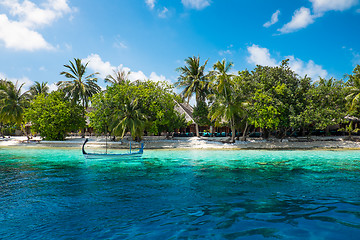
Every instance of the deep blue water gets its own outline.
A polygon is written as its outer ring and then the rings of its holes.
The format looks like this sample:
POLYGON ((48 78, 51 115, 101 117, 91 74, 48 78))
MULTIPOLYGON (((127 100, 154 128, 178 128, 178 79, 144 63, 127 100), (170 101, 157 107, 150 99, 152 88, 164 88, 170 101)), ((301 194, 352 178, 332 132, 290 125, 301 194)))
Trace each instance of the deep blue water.
POLYGON ((360 151, 212 151, 208 150, 166 151, 146 150, 142 160, 121 162, 85 161, 79 149, 62 149, 0 148, 0 239, 360 239, 360 151))

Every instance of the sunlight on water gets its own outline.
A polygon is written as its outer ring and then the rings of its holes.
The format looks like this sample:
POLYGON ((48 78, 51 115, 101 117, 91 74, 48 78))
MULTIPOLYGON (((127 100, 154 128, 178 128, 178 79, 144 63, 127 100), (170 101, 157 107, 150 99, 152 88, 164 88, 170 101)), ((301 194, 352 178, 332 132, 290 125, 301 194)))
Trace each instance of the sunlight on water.
POLYGON ((142 158, 137 160, 109 161, 85 160, 79 149, 23 149, 10 147, 0 149, 0 236, 6 239, 200 239, 266 239, 358 239, 360 231, 360 151, 272 151, 158 150, 146 150, 142 158))

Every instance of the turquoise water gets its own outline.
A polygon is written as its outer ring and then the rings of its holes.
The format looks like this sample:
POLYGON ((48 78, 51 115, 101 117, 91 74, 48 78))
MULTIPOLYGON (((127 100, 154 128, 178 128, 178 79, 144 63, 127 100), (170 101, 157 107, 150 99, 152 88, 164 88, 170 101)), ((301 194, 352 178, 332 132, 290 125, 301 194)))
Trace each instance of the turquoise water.
POLYGON ((0 239, 359 239, 360 233, 360 151, 208 151, 192 150, 182 151, 146 150, 142 159, 134 161, 114 162, 85 161, 79 149, 62 149, 0 148, 0 239))

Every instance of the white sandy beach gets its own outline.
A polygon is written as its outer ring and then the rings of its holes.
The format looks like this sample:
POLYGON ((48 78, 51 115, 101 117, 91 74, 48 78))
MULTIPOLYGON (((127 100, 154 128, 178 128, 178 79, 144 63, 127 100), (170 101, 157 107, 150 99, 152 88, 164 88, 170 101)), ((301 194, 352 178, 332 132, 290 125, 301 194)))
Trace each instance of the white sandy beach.
MULTIPOLYGON (((292 138, 281 141, 277 139, 261 140, 263 139, 250 138, 246 141, 237 141, 233 144, 220 142, 225 140, 228 138, 199 138, 195 137, 187 138, 181 138, 165 139, 165 137, 144 137, 145 149, 199 149, 281 149, 360 149, 360 142, 345 140, 348 138, 342 137, 311 137, 310 139, 304 138, 292 138)), ((68 138, 64 141, 47 141, 43 140, 39 137, 35 137, 28 141, 26 137, 12 137, 0 138, 0 147, 22 146, 25 147, 64 147, 81 148, 84 141, 84 138, 76 137, 68 138)), ((89 141, 86 146, 89 148, 105 148, 106 142, 104 137, 89 137, 89 141)), ((108 141, 107 145, 108 148, 121 149, 129 148, 129 141, 125 139, 125 140, 116 142, 108 141)), ((136 148, 138 144, 133 142, 133 147, 136 148)))

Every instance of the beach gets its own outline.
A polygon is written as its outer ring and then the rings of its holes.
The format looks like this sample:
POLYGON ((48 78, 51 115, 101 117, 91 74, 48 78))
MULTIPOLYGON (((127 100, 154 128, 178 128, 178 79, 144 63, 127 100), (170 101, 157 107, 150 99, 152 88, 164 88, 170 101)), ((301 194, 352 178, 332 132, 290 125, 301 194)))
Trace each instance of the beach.
MULTIPOLYGON (((337 149, 342 150, 349 149, 360 150, 360 143, 357 138, 353 138, 350 142, 347 137, 319 137, 303 138, 271 139, 266 140, 257 138, 248 138, 247 141, 240 141, 238 140, 234 143, 227 143, 228 138, 213 138, 183 137, 168 139, 164 136, 145 136, 143 140, 145 144, 145 149, 227 149, 231 150, 240 149, 258 149, 271 150, 284 149, 295 150, 326 149, 333 150, 337 149)), ((65 139, 65 141, 49 141, 43 140, 39 137, 34 137, 28 141, 26 136, 10 136, 12 137, 0 138, 0 147, 35 147, 50 148, 54 147, 58 148, 60 147, 81 148, 84 141, 84 139, 80 137, 70 137, 65 139)), ((86 145, 87 148, 105 148, 106 146, 110 149, 125 149, 129 148, 129 139, 125 138, 121 141, 111 141, 102 137, 88 137, 89 141, 86 145)), ((138 147, 138 143, 132 141, 133 148, 138 147)))

